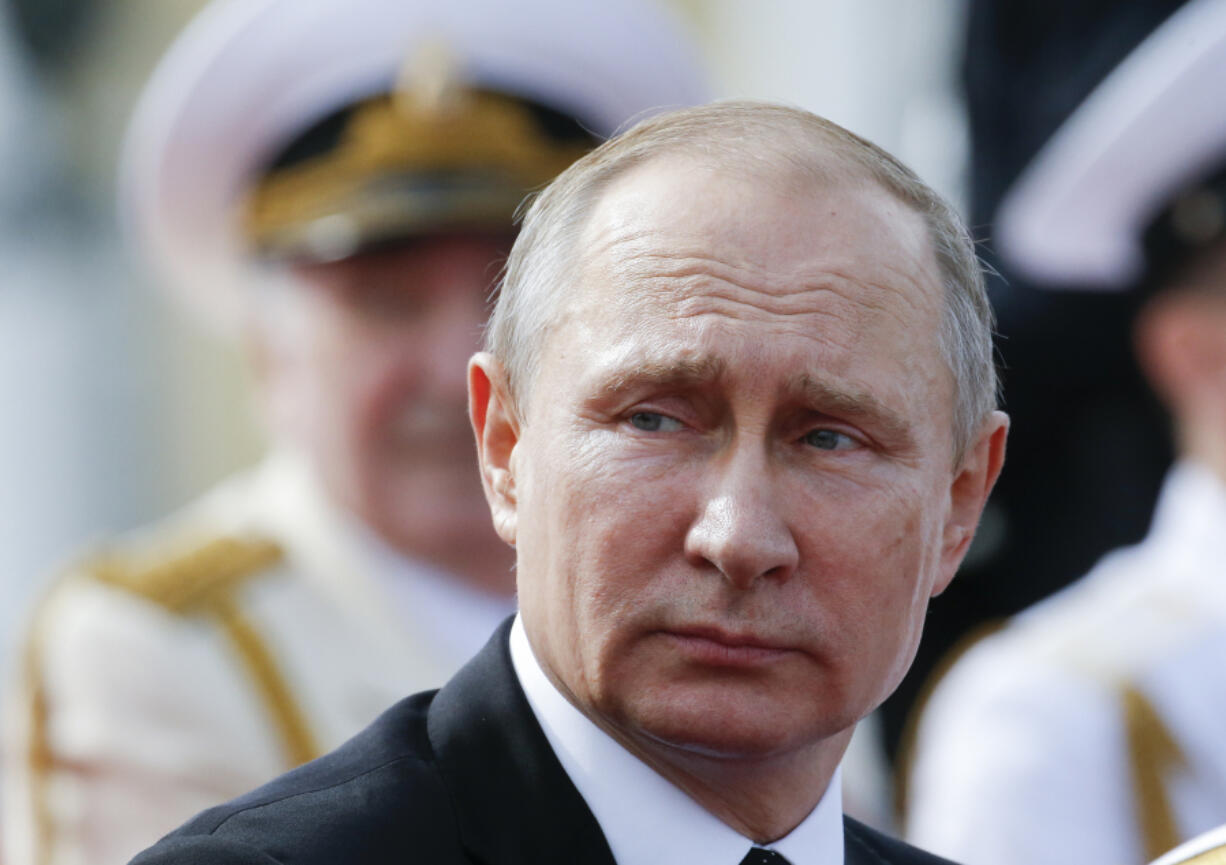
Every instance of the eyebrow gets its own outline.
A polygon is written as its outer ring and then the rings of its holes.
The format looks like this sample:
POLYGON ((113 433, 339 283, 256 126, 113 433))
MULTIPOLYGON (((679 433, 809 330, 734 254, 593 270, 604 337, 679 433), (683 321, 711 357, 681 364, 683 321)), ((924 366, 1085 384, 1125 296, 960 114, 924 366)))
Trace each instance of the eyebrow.
POLYGON ((683 388, 712 383, 721 378, 726 370, 726 362, 718 358, 683 359, 664 361, 648 361, 615 371, 600 385, 600 395, 604 397, 615 396, 633 388, 646 386, 683 388))
POLYGON ((835 386, 804 373, 797 376, 786 384, 785 390, 789 397, 806 404, 823 413, 843 417, 868 419, 884 438, 896 445, 906 448, 914 445, 915 440, 911 425, 902 415, 885 405, 879 398, 860 388, 845 385, 835 386))

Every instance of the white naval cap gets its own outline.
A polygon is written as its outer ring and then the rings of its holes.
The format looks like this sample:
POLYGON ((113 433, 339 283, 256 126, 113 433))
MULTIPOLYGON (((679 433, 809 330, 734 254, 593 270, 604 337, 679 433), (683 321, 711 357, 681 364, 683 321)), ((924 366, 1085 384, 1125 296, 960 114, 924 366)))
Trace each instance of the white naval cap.
POLYGON ((703 101, 708 94, 695 52, 677 21, 650 0, 515 0, 216 0, 187 27, 158 66, 138 104, 125 142, 120 173, 120 206, 126 229, 170 286, 183 290, 211 322, 229 330, 241 312, 240 286, 250 278, 252 257, 242 235, 242 200, 262 168, 299 134, 341 109, 394 90, 399 76, 417 57, 443 45, 464 86, 513 96, 568 116, 603 138, 642 115, 703 101))
POLYGON ((1226 166, 1226 0, 1191 0, 1137 47, 1079 107, 1038 154, 1004 198, 995 220, 995 246, 1004 259, 1021 274, 1039 283, 1122 291, 1138 284, 1157 266, 1156 256, 1179 254, 1221 237, 1226 225, 1226 192, 1221 173, 1226 166))

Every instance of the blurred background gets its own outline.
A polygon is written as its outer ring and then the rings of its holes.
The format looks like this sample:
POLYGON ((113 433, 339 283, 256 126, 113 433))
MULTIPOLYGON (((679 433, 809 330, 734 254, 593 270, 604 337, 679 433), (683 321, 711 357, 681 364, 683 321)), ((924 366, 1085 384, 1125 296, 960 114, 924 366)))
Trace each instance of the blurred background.
MULTIPOLYGON (((173 36, 202 3, 198 0, 0 0, 0 393, 9 407, 0 429, 0 636, 7 651, 19 640, 21 616, 59 565, 80 555, 95 539, 154 519, 258 455, 262 443, 235 348, 210 338, 160 292, 125 246, 113 203, 115 167, 121 136, 138 89, 173 36)), ((704 53, 717 95, 758 97, 792 103, 817 111, 893 152, 963 210, 980 240, 989 241, 992 210, 1005 186, 1080 97, 1179 2, 1057 0, 667 0, 691 28, 704 53)), ((996 278, 992 290, 1000 319, 1007 406, 1015 418, 1009 465, 963 578, 935 605, 918 667, 883 717, 888 751, 892 755, 903 730, 903 710, 936 660, 975 622, 1007 615, 1083 573, 1104 550, 1141 536, 1169 452, 1164 431, 1128 361, 1125 300, 1092 295, 1031 293, 1017 281, 996 278)))
MULTIPOLYGON (((114 180, 120 140, 139 88, 172 38, 199 6, 202 0, 1 0, 0 5, 0 391, 9 407, 0 431, 0 633, 11 647, 21 615, 51 571, 101 536, 149 521, 258 455, 260 436, 233 347, 211 338, 157 288, 124 243, 115 213, 114 180)), ((964 10, 958 0, 857 2, 673 0, 704 48, 719 94, 766 97, 808 106, 895 150, 949 195, 964 199, 965 124, 955 91, 957 41, 964 10)))

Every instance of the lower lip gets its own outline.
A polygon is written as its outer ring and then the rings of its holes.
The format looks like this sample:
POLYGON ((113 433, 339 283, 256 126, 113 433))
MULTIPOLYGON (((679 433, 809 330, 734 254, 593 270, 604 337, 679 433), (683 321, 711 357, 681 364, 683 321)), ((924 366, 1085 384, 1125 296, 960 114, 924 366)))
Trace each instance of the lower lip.
POLYGON ((791 650, 748 645, 737 645, 729 644, 701 636, 674 633, 665 634, 687 655, 694 660, 707 665, 733 667, 757 667, 775 662, 791 654, 791 650))

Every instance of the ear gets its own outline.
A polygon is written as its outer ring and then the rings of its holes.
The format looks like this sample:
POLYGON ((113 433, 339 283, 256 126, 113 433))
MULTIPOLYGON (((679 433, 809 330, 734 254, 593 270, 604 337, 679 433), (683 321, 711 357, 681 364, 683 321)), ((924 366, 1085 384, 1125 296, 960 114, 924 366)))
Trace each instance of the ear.
POLYGON ((517 500, 512 458, 520 433, 520 422, 509 397, 505 373, 500 363, 491 354, 479 352, 470 359, 468 369, 469 412, 476 439, 480 474, 496 532, 508 544, 515 546, 517 525, 517 500))
POLYGON ((1003 466, 1009 423, 1008 415, 1000 411, 993 411, 982 426, 978 436, 964 456, 951 484, 949 513, 945 524, 939 574, 931 593, 933 597, 940 594, 952 580, 970 545, 984 507, 1003 466))
POLYGON ((292 360, 287 356, 284 345, 270 330, 271 325, 266 321, 257 320, 249 313, 239 333, 241 350, 257 397, 256 402, 260 418, 266 430, 275 438, 293 440, 293 432, 309 421, 301 417, 301 399, 296 392, 296 385, 292 370, 292 360))

